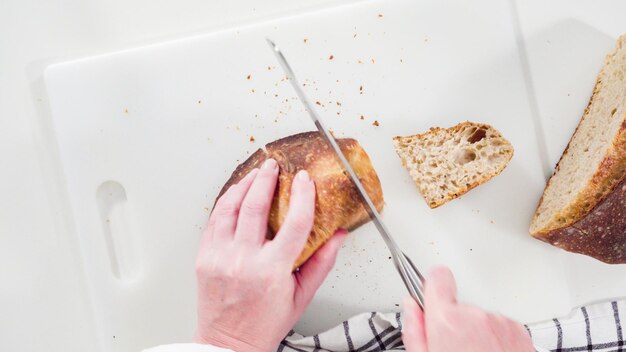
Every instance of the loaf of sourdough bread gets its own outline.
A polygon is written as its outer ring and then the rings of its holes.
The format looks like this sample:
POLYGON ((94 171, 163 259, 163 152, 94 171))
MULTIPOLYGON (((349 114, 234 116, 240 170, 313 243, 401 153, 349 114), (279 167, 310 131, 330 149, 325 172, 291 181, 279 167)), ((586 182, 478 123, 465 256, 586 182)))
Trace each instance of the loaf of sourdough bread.
POLYGON ((584 254, 610 264, 626 263, 626 47, 626 35, 619 37, 616 49, 607 56, 604 66, 598 75, 591 99, 552 176, 548 182, 541 198, 530 228, 531 235, 537 238, 569 251, 584 254))
MULTIPOLYGON (((264 149, 259 149, 245 161, 237 167, 220 192, 218 198, 232 185, 238 182, 253 169, 260 167, 267 158, 275 159, 279 167, 279 177, 277 187, 269 216, 268 231, 268 240, 276 235, 284 220, 289 206, 291 184, 298 171, 306 169, 316 186, 316 198, 314 226, 303 251, 293 267, 298 268, 340 228, 351 230, 370 220, 368 214, 361 202, 356 188, 350 179, 346 176, 340 163, 333 151, 320 136, 318 132, 307 132, 286 137, 267 144, 264 149)), ((348 138, 336 139, 344 155, 359 178, 378 211, 382 210, 384 202, 381 184, 368 156, 364 150, 356 140, 348 138)))

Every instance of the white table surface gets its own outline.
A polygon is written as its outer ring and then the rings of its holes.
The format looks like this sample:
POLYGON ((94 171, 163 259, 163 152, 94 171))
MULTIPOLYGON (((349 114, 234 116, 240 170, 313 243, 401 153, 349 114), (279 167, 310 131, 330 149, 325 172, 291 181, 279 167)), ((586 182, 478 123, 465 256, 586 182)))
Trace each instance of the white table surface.
POLYGON ((268 0, 261 2, 249 0, 213 1, 196 0, 164 1, 132 0, 83 1, 79 0, 1 0, 0 5, 0 157, 2 175, 0 186, 0 280, 0 351, 91 351, 95 332, 90 330, 90 315, 84 287, 80 285, 77 252, 66 236, 68 221, 58 210, 65 207, 66 200, 59 190, 60 169, 54 147, 55 141, 49 139, 50 119, 42 76, 43 69, 49 64, 175 38, 253 19, 293 12, 335 2, 327 0, 290 1, 286 0, 268 0))
MULTIPOLYGON (((185 0, 168 2, 111 0, 107 1, 51 0, 1 0, 0 5, 0 141, 0 161, 2 165, 0 228, 0 351, 90 351, 95 334, 89 322, 92 318, 79 264, 78 252, 66 234, 69 225, 68 216, 61 211, 67 207, 67 197, 60 191, 62 176, 54 141, 50 136, 51 121, 42 76, 43 69, 50 63, 127 48, 208 31, 214 28, 265 17, 273 17, 314 7, 326 6, 337 1, 313 0, 303 1, 271 0, 261 3, 249 0, 217 1, 185 0)), ((540 31, 547 16, 557 16, 566 20, 572 15, 614 35, 625 27, 619 11, 614 11, 618 1, 556 1, 549 12, 542 6, 520 6, 521 31, 530 36, 540 31), (555 10, 567 8, 565 12, 555 10)))

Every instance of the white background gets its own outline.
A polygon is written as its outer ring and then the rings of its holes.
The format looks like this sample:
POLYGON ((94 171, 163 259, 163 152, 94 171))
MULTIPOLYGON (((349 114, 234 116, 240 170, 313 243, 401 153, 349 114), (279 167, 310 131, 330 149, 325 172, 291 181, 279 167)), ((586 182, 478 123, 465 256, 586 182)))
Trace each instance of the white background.
MULTIPOLYGON (((63 211, 68 205, 59 183, 62 177, 54 140, 50 136, 51 123, 42 77, 43 70, 47 65, 65 60, 158 42, 265 17, 297 12, 334 3, 330 1, 264 1, 262 5, 255 1, 144 1, 0 0, 0 141, 0 200, 0 351, 87 351, 92 349, 91 313, 81 275, 75 244, 67 237, 69 222, 63 211)), ((533 36, 558 19, 577 18, 613 36, 626 31, 618 1, 553 1, 547 10, 544 1, 521 2, 519 10, 525 35, 533 36)), ((593 286, 581 281, 580 287, 593 291, 593 286)), ((560 153, 557 148, 550 153, 560 153)), ((529 60, 531 66, 537 61, 529 60)))
POLYGON ((121 0, 93 1, 71 0, 0 0, 0 181, 0 302, 0 351, 88 351, 93 349, 94 332, 88 330, 90 315, 85 300, 85 288, 80 284, 76 253, 66 235, 68 224, 65 217, 56 209, 64 208, 64 196, 56 183, 60 170, 54 150, 54 141, 49 139, 50 121, 42 77, 43 69, 50 64, 78 57, 88 56, 184 36, 217 27, 280 13, 286 13, 333 2, 321 0, 293 1, 284 0, 254 1, 246 0, 224 1, 185 0, 169 1, 131 1, 121 0))

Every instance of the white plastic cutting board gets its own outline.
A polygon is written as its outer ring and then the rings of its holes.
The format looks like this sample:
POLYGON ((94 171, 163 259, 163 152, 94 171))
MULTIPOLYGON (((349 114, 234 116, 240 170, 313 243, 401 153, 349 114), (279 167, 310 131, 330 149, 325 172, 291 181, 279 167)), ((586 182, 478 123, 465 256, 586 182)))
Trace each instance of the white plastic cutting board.
MULTIPOLYGON (((549 171, 582 111, 572 107, 563 118, 568 130, 546 139, 548 121, 538 111, 532 72, 541 70, 541 58, 526 50, 516 9, 505 0, 422 2, 398 0, 363 2, 224 30, 181 40, 50 66, 45 74, 66 182, 102 351, 135 351, 155 344, 190 340, 195 327, 195 288, 193 266, 198 239, 216 195, 234 167, 256 149, 279 137, 314 129, 263 38, 270 37, 280 45, 312 99, 321 103, 320 112, 337 135, 357 138, 369 154, 381 180, 386 200, 384 218, 400 245, 422 269, 445 263, 456 273, 461 298, 528 323, 567 313, 574 304, 617 295, 625 286, 616 281, 626 273, 624 266, 610 267, 589 258, 566 253, 528 237, 526 230, 549 171), (493 124, 515 145, 515 156, 502 175, 459 199, 433 211, 426 206, 392 148, 391 136, 422 132, 433 126, 450 126, 466 119, 493 124), (594 280, 594 288, 582 287, 586 279, 594 280)), ((397 310, 405 290, 375 229, 369 223, 353 233, 342 248, 337 265, 296 328, 303 333, 317 332, 362 311, 397 310)), ((580 84, 578 107, 585 104, 601 60, 609 46, 598 51, 596 63, 580 67, 576 73, 587 80, 580 84)))

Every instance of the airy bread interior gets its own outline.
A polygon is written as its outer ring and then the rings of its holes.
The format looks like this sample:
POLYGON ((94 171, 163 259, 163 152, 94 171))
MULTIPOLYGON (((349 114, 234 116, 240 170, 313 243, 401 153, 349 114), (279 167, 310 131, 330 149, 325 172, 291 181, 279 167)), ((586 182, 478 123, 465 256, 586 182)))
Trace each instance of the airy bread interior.
POLYGON ((617 49, 607 57, 604 67, 598 77, 592 97, 580 123, 559 163, 557 168, 546 188, 531 225, 530 232, 535 233, 547 231, 562 227, 570 224, 576 220, 571 214, 576 214, 569 207, 577 207, 585 211, 589 210, 611 189, 598 189, 596 194, 591 195, 592 201, 580 199, 596 173, 603 169, 601 165, 607 153, 624 122, 626 113, 626 36, 622 36, 618 42, 617 49))
POLYGON ((513 155, 513 147, 499 132, 489 125, 466 122, 447 129, 433 128, 425 134, 403 137, 394 137, 396 151, 418 187, 419 191, 431 208, 437 207, 479 185, 500 173, 504 168, 513 155))

